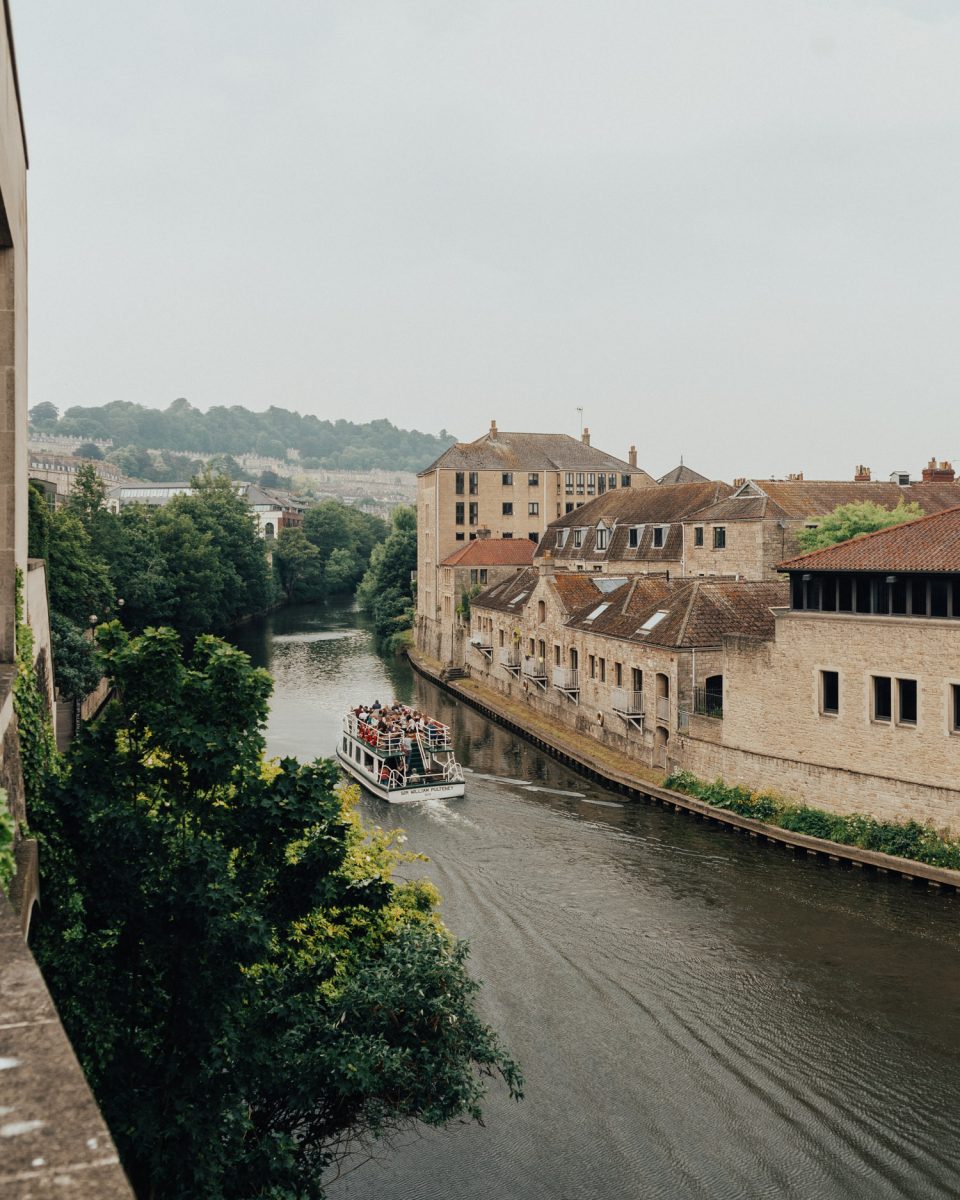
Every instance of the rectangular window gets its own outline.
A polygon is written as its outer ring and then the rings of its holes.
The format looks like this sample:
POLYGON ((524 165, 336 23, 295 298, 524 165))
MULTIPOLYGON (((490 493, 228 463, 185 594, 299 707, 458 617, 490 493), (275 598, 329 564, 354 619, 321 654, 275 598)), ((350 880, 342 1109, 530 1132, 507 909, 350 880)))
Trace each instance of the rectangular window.
POLYGON ((638 548, 640 544, 641 527, 631 527, 628 532, 628 547, 632 549, 638 548))
POLYGON ((662 548, 664 544, 664 527, 660 526, 655 526, 652 531, 652 544, 654 548, 662 548))
POLYGON ((596 550, 604 550, 607 548, 608 532, 607 528, 598 528, 596 532, 596 550))
POLYGON ((469 472, 469 495, 478 495, 478 472, 469 472))
POLYGON ((614 666, 615 687, 621 688, 623 683, 623 668, 622 663, 616 662, 614 666))
POLYGON ((581 548, 583 543, 583 531, 580 527, 573 530, 573 544, 574 548, 581 548))
POLYGON ((588 494, 594 494, 596 485, 595 480, 595 473, 589 473, 587 477, 587 486, 588 494))
POLYGON ((486 584, 488 579, 488 570, 482 567, 479 571, 479 582, 482 584, 486 584))
POLYGON ((574 483, 574 476, 572 472, 565 472, 565 489, 568 494, 573 493, 574 483))
POLYGON ((589 676, 592 680, 596 678, 596 660, 594 655, 590 654, 588 657, 588 668, 589 676))
POLYGON ((950 687, 950 726, 951 732, 960 733, 960 684, 952 684, 950 687))
POLYGON ((501 627, 499 630, 499 646, 503 648, 505 639, 504 631, 501 627))
POLYGON ((565 514, 569 513, 573 511, 575 506, 572 502, 565 504, 565 514))
POLYGON ((584 486, 585 474, 581 472, 576 474, 576 486, 577 494, 584 494, 584 486))
POLYGON ((560 529, 557 534, 556 545, 558 549, 564 548, 567 542, 569 531, 568 529, 560 529))
POLYGON ((612 490, 616 489, 617 485, 617 476, 612 473, 608 475, 608 488, 612 490))
POLYGON ((897 679, 898 703, 898 712, 897 716, 898 724, 905 725, 917 725, 917 681, 910 679, 897 679))
POLYGON ((643 692, 643 673, 639 667, 632 667, 630 673, 630 685, 634 692, 643 692))
POLYGON ((469 502, 469 525, 478 525, 478 502, 469 502))
POLYGON ((465 541, 465 536, 464 532, 456 532, 455 536, 455 540, 460 541, 465 541))
POLYGON ((838 672, 825 670, 820 672, 820 712, 827 715, 839 715, 839 677, 838 672))
POLYGON ((621 477, 621 486, 624 488, 629 488, 631 485, 631 475, 627 474, 623 474, 621 477))
POLYGON ((539 515, 539 502, 529 502, 528 505, 528 515, 539 515))
POLYGON ((599 678, 601 683, 606 682, 606 661, 604 657, 598 659, 599 673, 599 678))
POLYGON ((890 722, 892 718, 892 683, 890 677, 880 677, 874 676, 872 680, 873 686, 873 720, 880 722, 890 722))
POLYGON ((528 486, 539 486, 539 473, 528 473, 528 486))
POLYGON ((604 473, 600 473, 597 478, 597 486, 598 494, 604 494, 606 489, 606 476, 604 473))
POLYGON ((726 542, 726 534, 725 527, 714 527, 713 532, 713 547, 716 549, 720 549, 725 548, 726 542))
POLYGON ((513 532, 503 532, 501 536, 503 540, 513 540, 513 532))
POLYGON ((508 515, 513 516, 513 506, 512 502, 502 502, 502 515, 506 516, 508 515))
POLYGON ((470 581, 471 585, 476 585, 478 582, 478 573, 477 569, 470 569, 470 581))
POLYGON ((463 525, 465 516, 465 506, 463 502, 457 502, 455 506, 455 523, 458 525, 463 525))
POLYGON ((702 526, 698 526, 694 528, 694 545, 701 548, 704 544, 704 530, 702 526))
POLYGON ((465 476, 464 472, 455 472, 455 495, 463 495, 464 493, 465 476))
POLYGON ((539 536, 538 532, 534 531, 530 531, 528 534, 528 540, 532 541, 535 544, 539 542, 539 536))
POLYGON ((561 648, 558 644, 554 644, 554 662, 556 666, 561 666, 561 648))
POLYGON ((532 659, 535 653, 535 642, 533 638, 529 638, 528 641, 529 655, 532 659))
POLYGON ((513 486, 513 472, 503 472, 502 475, 502 486, 513 486))

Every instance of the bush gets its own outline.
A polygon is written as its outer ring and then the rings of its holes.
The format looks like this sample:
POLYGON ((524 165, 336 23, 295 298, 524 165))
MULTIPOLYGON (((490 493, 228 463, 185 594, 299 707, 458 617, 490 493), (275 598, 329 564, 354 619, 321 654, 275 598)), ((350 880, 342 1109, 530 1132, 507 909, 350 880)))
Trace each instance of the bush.
POLYGON ((944 837, 933 828, 914 821, 902 823, 884 821, 862 814, 834 814, 794 802, 771 792, 753 792, 741 785, 728 785, 719 779, 707 784, 689 771, 675 770, 664 782, 665 787, 697 798, 707 803, 790 831, 950 869, 960 869, 960 838, 944 837))

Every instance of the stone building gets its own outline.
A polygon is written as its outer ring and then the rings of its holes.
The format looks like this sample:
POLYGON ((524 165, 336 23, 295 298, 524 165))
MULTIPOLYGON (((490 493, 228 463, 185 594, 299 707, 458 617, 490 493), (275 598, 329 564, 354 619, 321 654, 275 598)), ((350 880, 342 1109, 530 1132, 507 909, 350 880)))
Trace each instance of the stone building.
POLYGON ((72 493, 77 474, 81 467, 92 466, 108 488, 120 485, 125 479, 124 473, 114 464, 105 460, 99 460, 35 449, 31 447, 29 455, 29 479, 53 485, 58 501, 67 497, 72 493))
POLYGON ((585 732, 647 765, 667 766, 678 761, 677 738, 688 726, 692 713, 724 711, 723 638, 728 632, 768 639, 773 633, 772 607, 787 600, 785 583, 677 579, 655 574, 625 576, 557 572, 546 558, 533 568, 488 589, 473 601, 467 665, 471 676, 506 694, 524 698, 534 709, 551 715, 557 724, 585 732))
POLYGON ((790 602, 775 609, 772 639, 726 638, 722 666, 726 693, 722 720, 714 722, 709 737, 692 723, 682 760, 697 773, 796 794, 812 805, 836 811, 858 811, 894 821, 914 818, 960 833, 960 506, 781 563, 790 580, 790 602))
POLYGON ((659 486, 608 492, 550 524, 537 548, 537 561, 549 555, 563 569, 630 574, 651 572, 668 572, 672 575, 684 575, 684 541, 683 520, 729 496, 734 489, 724 482, 703 480, 698 482, 666 483, 659 486))
POLYGON ((684 574, 736 576, 748 579, 775 579, 779 562, 797 554, 796 532, 814 527, 839 505, 869 501, 889 509, 916 501, 927 515, 960 503, 960 486, 949 463, 925 469, 922 483, 872 481, 869 470, 860 466, 853 481, 815 481, 796 476, 784 481, 741 480, 732 494, 683 519, 684 574))
POLYGON ((631 447, 625 462, 591 446, 589 430, 584 430, 581 441, 563 434, 512 433, 500 431, 493 420, 488 433, 470 443, 454 444, 418 476, 417 503, 418 549, 418 616, 435 620, 439 615, 438 573, 441 562, 461 544, 475 539, 482 529, 492 538, 540 540, 550 522, 610 490, 656 486, 651 476, 637 466, 636 448, 631 447))
MULTIPOLYGON (((259 535, 269 541, 277 537, 282 528, 298 528, 302 525, 306 504, 289 493, 267 490, 254 483, 239 482, 234 485, 237 493, 245 498, 255 517, 259 535)), ((115 513, 132 504, 142 504, 152 507, 163 506, 177 495, 191 495, 194 489, 189 482, 154 482, 132 481, 107 489, 105 497, 106 508, 115 513)))
POLYGON ((469 624, 469 608, 464 611, 463 598, 504 580, 531 566, 535 546, 527 539, 498 539, 479 537, 460 546, 439 565, 438 580, 441 613, 437 619, 425 615, 419 619, 418 641, 424 651, 445 664, 463 664, 465 639, 469 624))

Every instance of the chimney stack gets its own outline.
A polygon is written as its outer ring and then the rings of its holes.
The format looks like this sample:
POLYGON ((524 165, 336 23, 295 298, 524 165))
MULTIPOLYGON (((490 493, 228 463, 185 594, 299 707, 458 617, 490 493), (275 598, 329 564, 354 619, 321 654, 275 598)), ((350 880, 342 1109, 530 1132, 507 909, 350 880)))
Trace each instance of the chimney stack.
POLYGON ((800 482, 804 481, 804 475, 802 471, 798 473, 792 473, 788 474, 788 481, 793 482, 800 482))
POLYGON ((628 452, 628 463, 633 468, 637 468, 637 450, 635 445, 630 445, 628 452))
POLYGON ((955 478, 955 472, 950 462, 946 461, 937 462, 936 458, 931 458, 930 463, 922 470, 922 482, 927 483, 938 482, 953 483, 955 478))
POLYGON ((554 576, 556 572, 556 565, 553 559, 551 551, 547 550, 543 555, 538 564, 538 573, 541 577, 548 576, 554 576))
POLYGON ((589 446, 590 444, 590 433, 589 428, 585 427, 582 432, 582 441, 584 445, 589 446))
POLYGON ((871 468, 863 465, 857 465, 854 480, 856 482, 871 482, 871 468))
POLYGON ((495 440, 498 434, 496 421, 492 419, 490 425, 490 430, 489 434, 490 438, 495 440))

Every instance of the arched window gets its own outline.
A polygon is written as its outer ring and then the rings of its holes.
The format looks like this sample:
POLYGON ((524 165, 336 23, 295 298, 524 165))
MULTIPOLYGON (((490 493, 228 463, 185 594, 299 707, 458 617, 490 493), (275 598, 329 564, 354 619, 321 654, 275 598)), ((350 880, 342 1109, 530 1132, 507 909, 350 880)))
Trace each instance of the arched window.
POLYGON ((266 539, 270 540, 274 538, 275 534, 275 530, 273 522, 266 522, 264 525, 264 535, 266 539))

